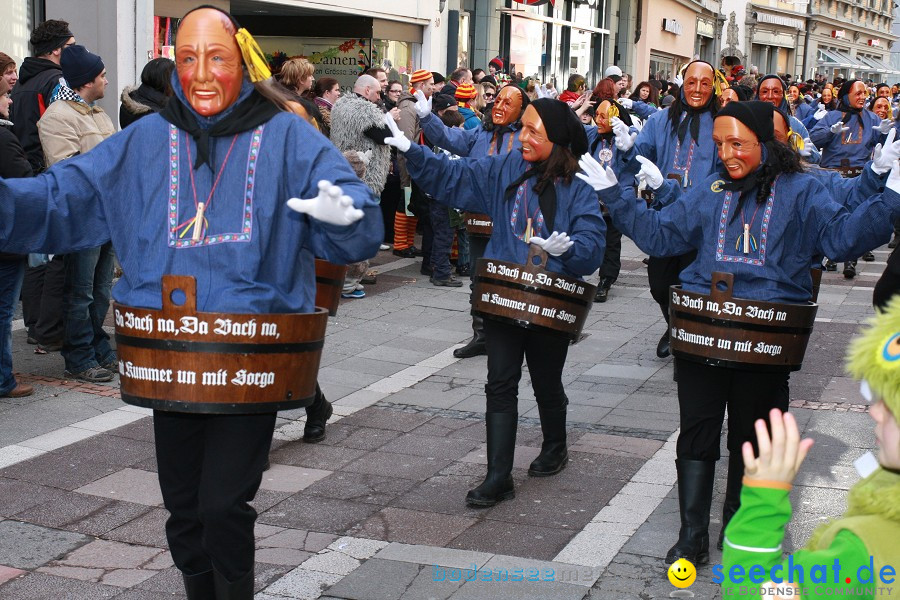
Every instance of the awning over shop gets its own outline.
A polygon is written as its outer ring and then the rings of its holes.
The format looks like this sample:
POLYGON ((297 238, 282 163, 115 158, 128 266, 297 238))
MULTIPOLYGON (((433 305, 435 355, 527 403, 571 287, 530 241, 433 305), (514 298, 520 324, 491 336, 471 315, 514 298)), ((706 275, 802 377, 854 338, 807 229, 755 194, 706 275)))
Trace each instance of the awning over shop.
POLYGON ((851 56, 841 51, 835 50, 828 50, 827 52, 832 55, 838 57, 842 64, 842 66, 849 64, 849 68, 852 68, 862 70, 870 70, 870 67, 862 63, 857 59, 852 58, 851 56))
POLYGON ((880 73, 889 75, 900 74, 900 71, 897 70, 877 59, 863 56, 859 56, 858 59, 868 66, 865 70, 873 70, 880 73))
POLYGON ((819 66, 830 68, 853 68, 856 64, 848 59, 850 58, 833 51, 820 48, 818 51, 818 58, 819 66))
POLYGON ((763 23, 774 24, 799 29, 803 29, 803 21, 793 18, 778 15, 774 15, 762 12, 757 12, 756 17, 757 21, 763 23))

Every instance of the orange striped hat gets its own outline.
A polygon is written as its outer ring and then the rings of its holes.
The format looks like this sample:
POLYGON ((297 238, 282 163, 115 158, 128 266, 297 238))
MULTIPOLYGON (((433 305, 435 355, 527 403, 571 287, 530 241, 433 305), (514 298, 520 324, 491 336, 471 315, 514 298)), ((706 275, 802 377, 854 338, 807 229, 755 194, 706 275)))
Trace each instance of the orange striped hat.
POLYGON ((410 84, 426 81, 433 76, 432 72, 424 69, 417 69, 412 75, 410 79, 410 84))
POLYGON ((469 100, 473 99, 477 97, 477 92, 474 85, 468 84, 464 84, 458 86, 455 93, 455 98, 458 100, 469 100))

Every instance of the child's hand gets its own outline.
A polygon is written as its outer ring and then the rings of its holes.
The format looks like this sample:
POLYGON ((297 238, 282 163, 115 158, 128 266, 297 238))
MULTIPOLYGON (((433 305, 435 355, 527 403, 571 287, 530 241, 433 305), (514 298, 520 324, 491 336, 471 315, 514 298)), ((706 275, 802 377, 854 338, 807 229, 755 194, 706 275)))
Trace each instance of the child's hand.
POLYGON ((773 409, 769 412, 772 431, 770 436, 764 419, 756 420, 755 427, 759 450, 759 458, 754 457, 752 443, 744 442, 742 452, 745 468, 745 478, 779 482, 791 484, 814 441, 809 438, 801 440, 795 418, 789 413, 782 414, 778 409, 773 409))

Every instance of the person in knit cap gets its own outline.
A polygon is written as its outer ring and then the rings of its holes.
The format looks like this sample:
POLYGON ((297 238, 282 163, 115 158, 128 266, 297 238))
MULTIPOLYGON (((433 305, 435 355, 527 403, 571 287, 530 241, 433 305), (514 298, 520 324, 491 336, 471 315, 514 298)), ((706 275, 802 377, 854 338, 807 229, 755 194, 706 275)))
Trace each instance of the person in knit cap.
POLYGON ((502 72, 504 68, 504 61, 499 57, 495 57, 489 61, 489 75, 496 77, 498 73, 502 72))
MULTIPOLYGON (((416 110, 426 137, 430 143, 461 157, 481 157, 507 154, 516 152, 520 150, 519 131, 521 126, 520 121, 530 101, 525 92, 516 85, 506 85, 499 90, 492 107, 490 120, 485 119, 480 126, 470 130, 446 127, 432 112, 432 104, 436 112, 440 110, 443 98, 440 94, 435 101, 417 93, 416 110)), ((481 316, 473 315, 473 336, 467 344, 453 351, 456 358, 468 358, 485 354, 486 348, 481 316)), ((488 239, 480 229, 478 234, 470 233, 470 269, 474 268, 475 262, 484 254, 488 239)), ((477 221, 488 222, 489 218, 485 215, 477 215, 477 221)))
POLYGON ((480 117, 475 111, 473 106, 478 92, 473 84, 463 84, 457 87, 455 94, 455 99, 457 100, 460 114, 465 118, 464 129, 469 130, 479 127, 481 123, 480 117))
POLYGON ((769 428, 763 420, 755 422, 757 453, 748 441, 742 448, 746 472, 741 493, 741 507, 726 528, 721 569, 723 596, 736 594, 739 587, 727 574, 741 567, 746 574, 761 569, 765 583, 753 586, 758 592, 748 597, 781 598, 800 597, 799 589, 810 587, 809 579, 799 580, 798 572, 807 576, 826 565, 834 576, 815 584, 816 596, 851 596, 873 600, 890 594, 900 556, 900 430, 900 296, 893 296, 882 311, 878 311, 851 343, 847 353, 847 371, 861 382, 860 394, 870 405, 868 413, 874 422, 875 454, 868 452, 853 463, 862 479, 849 489, 846 509, 840 517, 821 523, 802 547, 786 558, 782 550, 786 529, 792 515, 790 496, 792 484, 813 444, 813 439, 801 439, 797 422, 791 414, 773 410, 769 416, 769 428))
MULTIPOLYGON (((605 227, 594 192, 574 177, 577 167, 576 157, 589 149, 583 125, 568 104, 552 99, 538 99, 525 108, 518 136, 520 152, 491 152, 453 161, 410 142, 398 131, 386 141, 405 153, 410 173, 423 189, 451 207, 487 214, 495 224, 484 257, 521 264, 526 262, 531 244, 539 245, 550 256, 545 269, 579 279, 594 272, 603 260, 605 227)), ((484 323, 488 360, 488 375, 486 387, 487 474, 483 483, 468 492, 465 502, 474 507, 487 507, 515 496, 512 474, 518 416, 518 391, 523 359, 527 361, 541 422, 543 441, 540 455, 531 463, 528 473, 537 477, 552 476, 565 468, 568 458, 566 439, 566 409, 568 402, 561 378, 569 344, 568 338, 485 317, 484 323)))
MULTIPOLYGON (((814 175, 808 174, 798 154, 775 138, 773 107, 769 102, 731 102, 716 115, 711 136, 723 169, 700 180, 674 202, 656 212, 636 198, 629 180, 620 187, 613 171, 587 156, 580 163, 586 174, 578 174, 595 188, 608 209, 617 228, 653 257, 697 251, 697 258, 679 274, 683 290, 708 295, 715 270, 733 274, 733 296, 741 299, 792 304, 808 304, 813 292, 810 270, 814 257, 825 254, 844 258, 878 246, 889 239, 891 217, 900 214, 900 141, 880 149, 886 163, 893 166, 884 192, 857 204, 850 212, 846 198, 833 198, 814 175)), ((675 449, 681 524, 678 540, 666 556, 667 565, 682 557, 699 566, 709 560, 708 529, 716 463, 720 457, 721 427, 726 409, 729 415, 729 481, 742 478, 744 465, 739 459, 743 442, 754 441, 754 422, 767 417, 772 407, 787 412, 789 395, 789 367, 770 366, 765 370, 735 362, 706 361, 690 354, 676 355, 680 432, 675 449)))

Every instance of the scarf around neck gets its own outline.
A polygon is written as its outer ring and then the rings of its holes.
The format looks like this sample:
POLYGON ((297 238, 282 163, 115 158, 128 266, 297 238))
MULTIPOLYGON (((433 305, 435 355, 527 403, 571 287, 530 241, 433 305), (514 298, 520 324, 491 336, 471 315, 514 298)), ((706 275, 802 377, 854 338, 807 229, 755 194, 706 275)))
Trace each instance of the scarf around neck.
MULTIPOLYGON (((555 185, 551 182, 547 182, 538 193, 539 205, 540 210, 544 218, 544 222, 549 232, 554 232, 555 217, 557 209, 557 198, 555 189, 555 185)), ((519 186, 530 178, 535 177, 539 178, 543 174, 544 166, 544 162, 530 167, 518 178, 506 187, 505 196, 507 200, 514 196, 519 186)))

